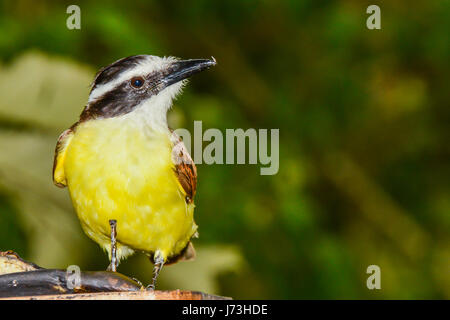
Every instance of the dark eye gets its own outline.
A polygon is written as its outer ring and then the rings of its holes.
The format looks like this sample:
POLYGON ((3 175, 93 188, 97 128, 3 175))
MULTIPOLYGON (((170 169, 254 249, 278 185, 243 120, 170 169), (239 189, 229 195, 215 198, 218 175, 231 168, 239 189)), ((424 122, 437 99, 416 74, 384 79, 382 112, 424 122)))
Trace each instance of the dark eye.
POLYGON ((133 77, 131 80, 131 85, 136 88, 138 88, 142 87, 145 81, 142 77, 133 77))

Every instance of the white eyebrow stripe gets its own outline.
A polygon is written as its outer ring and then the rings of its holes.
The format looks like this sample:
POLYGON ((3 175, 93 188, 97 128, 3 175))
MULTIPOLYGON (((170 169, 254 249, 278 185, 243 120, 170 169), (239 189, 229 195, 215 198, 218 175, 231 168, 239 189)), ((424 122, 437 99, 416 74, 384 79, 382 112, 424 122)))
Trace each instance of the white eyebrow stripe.
POLYGON ((112 90, 125 81, 130 79, 135 76, 139 76, 148 74, 155 71, 163 69, 171 63, 176 61, 177 59, 173 57, 166 57, 162 58, 155 56, 147 56, 146 60, 141 62, 133 68, 127 71, 121 73, 118 78, 105 84, 100 85, 95 88, 91 93, 88 100, 88 104, 94 101, 108 92, 112 90))

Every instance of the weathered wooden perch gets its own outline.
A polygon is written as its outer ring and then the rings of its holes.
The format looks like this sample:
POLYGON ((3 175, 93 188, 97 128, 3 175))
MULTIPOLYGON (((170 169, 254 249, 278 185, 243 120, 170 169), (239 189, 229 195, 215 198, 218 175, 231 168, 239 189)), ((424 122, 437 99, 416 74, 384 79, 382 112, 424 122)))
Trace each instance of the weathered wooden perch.
POLYGON ((8 251, 4 252, 0 252, 0 299, 30 299, 61 300, 104 300, 108 299, 117 300, 197 300, 230 299, 225 297, 211 295, 199 292, 175 290, 173 291, 162 291, 158 290, 152 291, 145 290, 138 282, 122 274, 115 272, 101 271, 89 272, 81 272, 80 283, 73 289, 67 281, 67 274, 65 270, 51 269, 45 269, 23 260, 14 251, 8 251))

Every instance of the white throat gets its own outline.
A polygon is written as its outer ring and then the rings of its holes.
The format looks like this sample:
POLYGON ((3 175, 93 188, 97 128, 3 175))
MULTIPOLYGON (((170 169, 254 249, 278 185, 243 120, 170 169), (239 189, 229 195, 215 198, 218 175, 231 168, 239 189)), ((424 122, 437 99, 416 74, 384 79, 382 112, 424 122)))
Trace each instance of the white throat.
POLYGON ((134 122, 132 123, 149 133, 162 133, 160 132, 168 133, 169 131, 167 120, 167 113, 170 109, 176 96, 180 93, 186 81, 182 81, 172 85, 163 90, 158 94, 142 102, 140 105, 136 106, 134 110, 122 116, 123 120, 134 122))

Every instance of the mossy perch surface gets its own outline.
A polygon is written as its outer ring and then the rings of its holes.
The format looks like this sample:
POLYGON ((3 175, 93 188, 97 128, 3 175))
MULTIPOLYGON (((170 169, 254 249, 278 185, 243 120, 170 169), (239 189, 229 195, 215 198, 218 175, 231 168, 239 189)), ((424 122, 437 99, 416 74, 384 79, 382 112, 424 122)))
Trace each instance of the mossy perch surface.
POLYGON ((230 299, 230 298, 206 294, 200 292, 176 290, 170 291, 162 291, 158 290, 152 291, 143 289, 138 282, 126 276, 116 272, 102 271, 92 271, 81 272, 81 283, 72 289, 67 282, 67 275, 65 270, 51 269, 45 269, 23 260, 13 251, 0 252, 0 299, 48 300, 217 300, 230 299))

